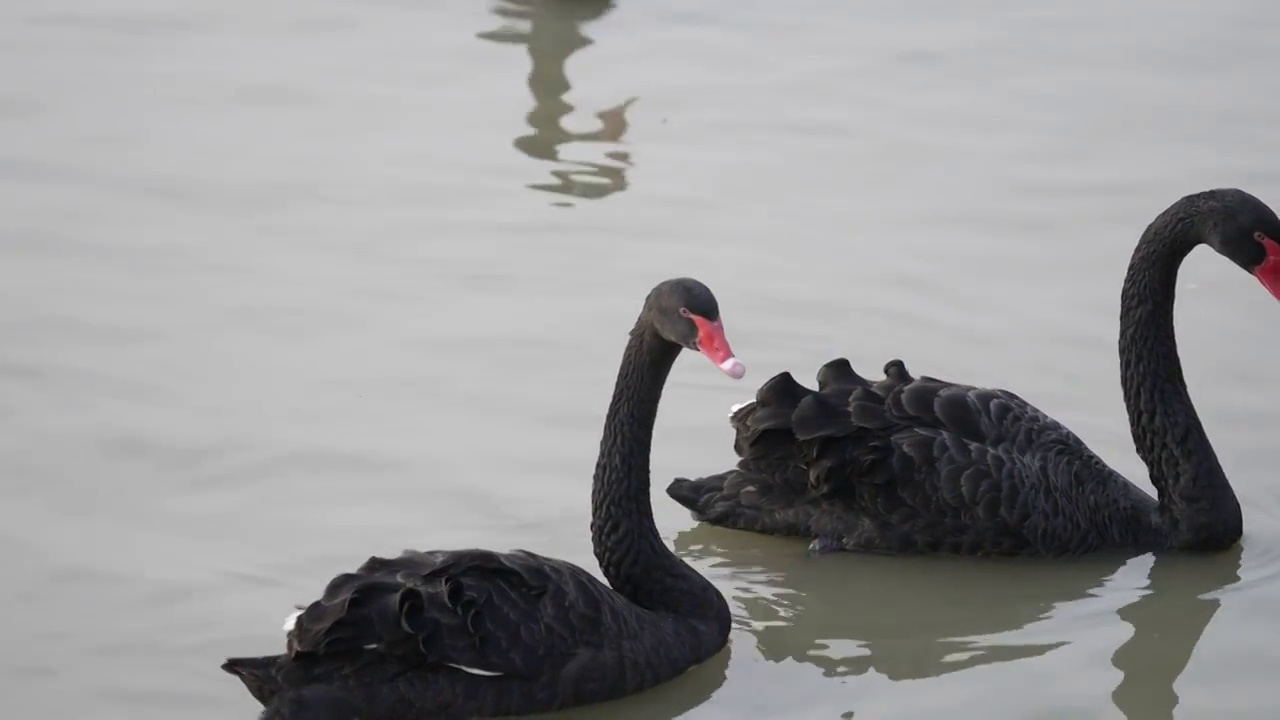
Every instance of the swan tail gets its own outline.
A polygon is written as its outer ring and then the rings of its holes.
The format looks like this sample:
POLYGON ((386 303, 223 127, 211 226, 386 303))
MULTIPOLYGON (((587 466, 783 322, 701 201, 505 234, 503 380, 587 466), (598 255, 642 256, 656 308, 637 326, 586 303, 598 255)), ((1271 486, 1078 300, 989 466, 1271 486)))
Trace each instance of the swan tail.
POLYGON ((239 679, 253 697, 265 706, 286 689, 280 673, 281 668, 287 657, 280 655, 272 656, 229 658, 221 665, 221 669, 239 679))
POLYGON ((734 471, 730 471, 715 475, 693 479, 678 477, 671 482, 667 489, 668 496, 690 511, 696 521, 706 521, 718 496, 724 493, 725 484, 734 471))
POLYGON ((696 520, 722 527, 778 535, 807 537, 810 533, 810 522, 816 507, 807 501, 802 473, 795 467, 786 482, 779 482, 777 476, 769 477, 736 469, 697 479, 675 478, 668 487, 667 494, 691 512, 696 520))

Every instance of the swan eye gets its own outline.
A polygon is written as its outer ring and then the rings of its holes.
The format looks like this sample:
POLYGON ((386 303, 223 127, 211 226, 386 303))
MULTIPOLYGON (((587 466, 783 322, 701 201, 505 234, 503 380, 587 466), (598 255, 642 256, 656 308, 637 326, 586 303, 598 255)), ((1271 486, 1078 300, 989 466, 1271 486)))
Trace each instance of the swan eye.
POLYGON ((688 318, 692 318, 692 313, 685 307, 680 307, 678 311, 681 316, 688 318))
POLYGON ((1259 231, 1253 234, 1253 238, 1260 243, 1264 243, 1271 238, 1259 231))

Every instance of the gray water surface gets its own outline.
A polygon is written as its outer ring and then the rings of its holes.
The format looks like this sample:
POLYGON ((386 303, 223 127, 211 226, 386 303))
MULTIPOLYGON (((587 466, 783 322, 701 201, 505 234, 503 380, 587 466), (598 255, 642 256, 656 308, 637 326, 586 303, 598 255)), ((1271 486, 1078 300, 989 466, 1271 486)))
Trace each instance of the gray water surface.
POLYGON ((225 656, 278 652, 282 617, 367 557, 413 547, 523 547, 595 568, 588 539, 588 489, 601 422, 626 334, 647 289, 666 276, 696 275, 717 292, 731 342, 750 370, 737 384, 694 356, 677 363, 664 399, 654 446, 655 512, 662 534, 729 596, 737 622, 728 650, 659 689, 569 718, 1090 719, 1273 718, 1280 699, 1280 485, 1274 480, 1280 308, 1255 281, 1204 249, 1185 263, 1176 318, 1190 391, 1246 511, 1243 548, 1222 555, 1025 563, 926 558, 806 557, 803 544, 701 527, 660 491, 672 476, 718 471, 733 462, 726 410, 784 368, 805 379, 841 354, 870 374, 898 356, 916 373, 1011 388, 1068 424, 1117 468, 1149 487, 1129 440, 1115 359, 1119 287, 1132 246, 1150 218, 1184 193, 1238 185, 1279 207, 1280 7, 1260 0, 1041 3, 733 2, 425 2, 196 3, 190 0, 10 1, 0 8, 0 599, 0 706, 34 719, 251 719, 257 703, 217 666, 225 656))

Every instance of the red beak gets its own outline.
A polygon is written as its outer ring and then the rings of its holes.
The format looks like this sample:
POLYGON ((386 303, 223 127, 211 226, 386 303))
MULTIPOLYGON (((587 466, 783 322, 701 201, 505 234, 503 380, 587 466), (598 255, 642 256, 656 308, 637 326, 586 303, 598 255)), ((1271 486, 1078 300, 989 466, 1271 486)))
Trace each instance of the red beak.
POLYGON ((710 359, 725 374, 735 379, 741 379, 745 373, 745 365, 735 357, 726 337, 720 320, 711 321, 697 315, 690 315, 698 330, 697 346, 699 351, 710 359))
POLYGON ((1260 240, 1266 250, 1267 256, 1252 273, 1276 299, 1280 301, 1280 244, 1269 238, 1261 238, 1260 240))

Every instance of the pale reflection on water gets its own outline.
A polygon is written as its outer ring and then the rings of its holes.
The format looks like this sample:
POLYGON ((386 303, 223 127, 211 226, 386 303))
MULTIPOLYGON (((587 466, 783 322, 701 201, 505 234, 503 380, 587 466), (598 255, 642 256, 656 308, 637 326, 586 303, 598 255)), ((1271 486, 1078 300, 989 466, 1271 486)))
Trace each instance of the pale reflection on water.
POLYGON ((1176 320, 1190 391, 1246 510, 1244 549, 1213 557, 1105 558, 1049 563, 858 557, 808 558, 802 544, 698 526, 661 492, 670 477, 721 470, 733 459, 725 410, 783 368, 804 380, 837 354, 871 373, 898 356, 916 373, 1010 387, 1069 424, 1113 465, 1146 486, 1120 403, 1115 352, 1118 288, 1135 239, 1153 215, 1183 193, 1217 185, 1240 185, 1280 207, 1280 170, 1269 157, 1280 106, 1268 83, 1280 44, 1280 7, 1257 0, 1029 5, 1006 0, 869 4, 508 0, 494 4, 324 1, 303 6, 134 0, 112 5, 14 0, 0 9, 0 293, 0 551, 5 566, 0 691, 9 706, 46 719, 253 718, 257 705, 218 665, 225 656, 279 651, 279 620, 338 572, 405 547, 524 547, 595 568, 588 535, 588 482, 619 354, 642 295, 660 278, 692 274, 713 286, 749 377, 735 384, 692 358, 676 364, 653 442, 654 512, 662 534, 729 597, 738 622, 726 651, 665 687, 565 717, 1132 720, 1220 717, 1269 720, 1280 701, 1272 671, 1280 662, 1280 488, 1274 481, 1276 304, 1228 263, 1201 251, 1185 263, 1176 320))
POLYGON ((561 157, 561 148, 572 143, 603 143, 618 146, 627 130, 626 110, 637 98, 631 98, 618 105, 595 113, 600 122, 598 129, 574 132, 564 128, 564 120, 575 108, 564 100, 571 87, 566 72, 566 65, 572 53, 592 43, 580 30, 582 23, 597 19, 614 7, 612 0, 577 0, 573 2, 543 2, 539 0, 506 0, 495 5, 493 12, 508 22, 497 30, 479 33, 477 37, 495 42, 527 45, 532 66, 527 83, 536 103, 525 119, 533 132, 516 138, 513 145, 531 158, 570 166, 550 170, 557 182, 527 184, 533 189, 586 199, 602 199, 627 188, 626 171, 632 164, 630 153, 622 149, 607 150, 602 155, 612 163, 586 160, 568 160, 561 157))

